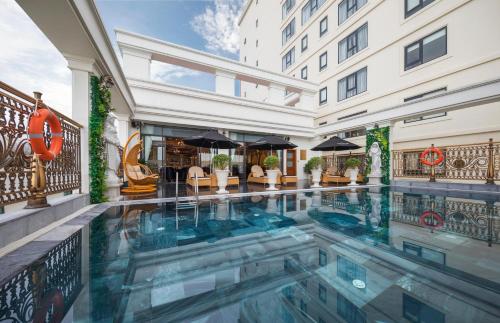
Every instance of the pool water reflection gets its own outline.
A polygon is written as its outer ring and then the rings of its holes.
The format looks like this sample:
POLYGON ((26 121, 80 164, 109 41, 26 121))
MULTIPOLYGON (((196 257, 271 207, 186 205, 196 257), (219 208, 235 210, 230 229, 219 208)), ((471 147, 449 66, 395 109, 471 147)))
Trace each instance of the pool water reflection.
MULTIPOLYGON (((197 208, 177 210, 174 204, 124 206, 112 208, 94 220, 78 234, 80 251, 72 257, 81 257, 78 270, 82 274, 75 287, 63 296, 72 302, 63 306, 67 321, 124 322, 425 322, 500 322, 500 206, 495 196, 480 200, 442 195, 416 194, 381 188, 368 190, 266 195, 216 200, 201 200, 197 208)), ((39 272, 41 264, 35 264, 31 270, 39 272)), ((29 289, 37 289, 35 281, 29 289)))

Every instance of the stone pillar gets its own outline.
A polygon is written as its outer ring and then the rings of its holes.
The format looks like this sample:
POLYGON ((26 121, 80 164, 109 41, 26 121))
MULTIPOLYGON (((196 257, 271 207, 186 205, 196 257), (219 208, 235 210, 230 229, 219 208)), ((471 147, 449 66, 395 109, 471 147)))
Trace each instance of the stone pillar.
POLYGON ((127 140, 130 135, 130 116, 127 114, 122 114, 114 113, 118 121, 118 135, 120 143, 122 147, 125 145, 127 140))
POLYGON ((236 76, 235 74, 222 71, 216 71, 215 76, 215 92, 218 94, 233 96, 235 95, 235 84, 236 76))
POLYGON ((151 53, 131 48, 122 48, 123 68, 124 74, 128 77, 136 79, 145 80, 150 80, 151 76, 151 59, 152 55, 151 53))
POLYGON ((312 111, 313 110, 315 105, 314 104, 315 93, 314 92, 310 92, 302 91, 304 92, 300 93, 300 99, 296 106, 300 108, 310 110, 312 111))
POLYGON ((91 109, 90 90, 90 77, 93 73, 97 74, 94 68, 94 61, 90 59, 71 57, 73 56, 66 56, 68 63, 68 67, 72 73, 72 119, 84 126, 81 130, 81 189, 82 193, 89 193, 89 142, 88 138, 89 134, 88 130, 90 109, 91 109))
POLYGON ((268 98, 267 102, 273 104, 280 105, 284 105, 285 103, 285 90, 286 90, 284 86, 276 84, 270 84, 269 87, 268 98))

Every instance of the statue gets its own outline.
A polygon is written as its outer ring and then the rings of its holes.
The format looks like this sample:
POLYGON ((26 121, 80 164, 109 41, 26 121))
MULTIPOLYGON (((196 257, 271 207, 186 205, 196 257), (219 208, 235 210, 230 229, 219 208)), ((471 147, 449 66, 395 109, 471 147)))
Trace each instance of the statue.
POLYGON ((373 184, 377 185, 380 184, 380 178, 382 177, 381 166, 381 153, 382 153, 379 145, 378 142, 374 142, 371 146, 369 150, 368 154, 371 158, 371 171, 368 177, 369 177, 369 184, 373 184))
POLYGON ((116 126, 116 116, 110 113, 107 118, 105 122, 104 129, 104 136, 106 143, 106 150, 107 160, 106 175, 107 195, 110 200, 118 200, 120 196, 120 190, 121 182, 117 175, 118 173, 121 161, 120 158, 120 150, 119 152, 120 143, 116 126))

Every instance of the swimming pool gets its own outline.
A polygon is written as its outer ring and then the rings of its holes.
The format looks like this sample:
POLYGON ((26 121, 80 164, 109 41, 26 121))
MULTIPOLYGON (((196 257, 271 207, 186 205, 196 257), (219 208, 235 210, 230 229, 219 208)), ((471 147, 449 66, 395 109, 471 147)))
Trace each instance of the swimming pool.
POLYGON ((417 192, 394 188, 367 189, 250 196, 200 200, 196 205, 184 205, 180 209, 173 203, 128 205, 111 207, 58 245, 45 256, 10 278, 0 289, 0 321, 58 321, 64 317, 65 322, 397 322, 500 322, 500 197, 496 195, 475 196, 467 193, 417 192))

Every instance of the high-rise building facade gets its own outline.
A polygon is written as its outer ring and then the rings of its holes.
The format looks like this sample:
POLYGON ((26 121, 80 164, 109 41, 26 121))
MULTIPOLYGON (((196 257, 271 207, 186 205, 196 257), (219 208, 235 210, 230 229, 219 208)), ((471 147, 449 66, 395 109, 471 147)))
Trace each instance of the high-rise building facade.
MULTIPOLYGON (((466 101, 471 90, 500 77, 500 40, 497 32, 500 28, 500 1, 492 0, 284 0, 280 1, 260 0, 249 0, 240 19, 241 41, 240 62, 248 64, 258 63, 263 68, 319 83, 320 89, 315 100, 317 139, 337 133, 363 145, 365 129, 372 127, 369 116, 384 111, 405 111, 404 107, 408 106, 408 115, 387 123, 391 128, 391 149, 396 150, 427 147, 432 143, 439 146, 488 142, 489 138, 500 139, 500 104, 485 101, 471 102, 468 108, 455 109, 451 94, 462 95, 466 101), (442 98, 436 109, 425 114, 415 114, 411 108, 416 102, 430 102, 435 103, 442 98)), ((248 84, 242 83, 242 95, 265 98, 266 93, 248 84)))

